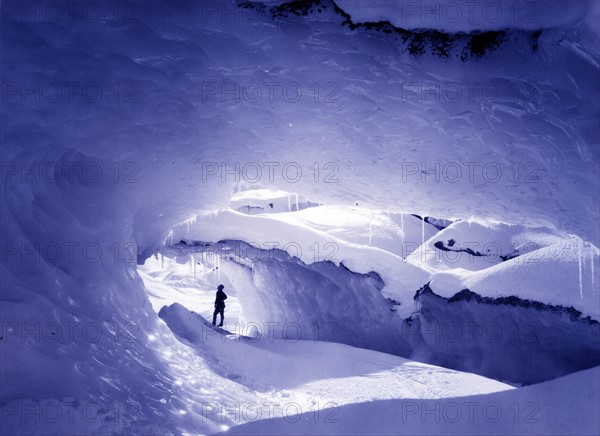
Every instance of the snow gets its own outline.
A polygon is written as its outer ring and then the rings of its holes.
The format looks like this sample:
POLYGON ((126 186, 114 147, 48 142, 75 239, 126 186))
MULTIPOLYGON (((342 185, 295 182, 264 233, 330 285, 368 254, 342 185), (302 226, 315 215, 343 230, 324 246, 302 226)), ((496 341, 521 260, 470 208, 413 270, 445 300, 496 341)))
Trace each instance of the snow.
MULTIPOLYGON (((287 337, 305 340, 317 337, 327 340, 398 354, 408 354, 407 343, 401 340, 401 320, 392 309, 392 305, 379 293, 383 284, 376 274, 360 275, 330 262, 305 264, 281 252, 258 251, 238 241, 231 242, 225 241, 218 246, 218 252, 230 254, 223 257, 221 268, 242 308, 239 318, 241 324, 233 329, 246 332, 256 326, 263 330, 271 325, 279 326, 274 333, 276 338, 287 337)), ((195 250, 210 252, 217 251, 214 246, 202 244, 191 247, 184 244, 173 248, 168 251, 183 256, 195 250)), ((150 293, 161 292, 157 288, 150 293)))
MULTIPOLYGON (((285 415, 285 404, 297 404, 300 411, 317 410, 327 404, 338 407, 354 403, 399 398, 433 399, 466 397, 470 395, 513 390, 511 386, 478 376, 414 362, 387 354, 314 339, 305 341, 275 339, 266 334, 259 339, 215 332, 203 318, 178 304, 161 309, 160 316, 174 332, 200 354, 214 356, 216 371, 223 374, 255 392, 261 412, 267 417, 265 403, 278 403, 271 411, 273 418, 285 415), (317 371, 306 371, 306 367, 319 369, 317 371)), ((210 419, 229 425, 242 423, 244 415, 235 416, 224 412, 220 406, 211 409, 210 419)))
MULTIPOLYGON (((135 2, 108 6, 104 3, 2 3, 1 195, 0 388, 4 433, 72 433, 210 434, 239 423, 216 419, 205 406, 216 403, 228 406, 288 397, 305 407, 339 400, 345 420, 339 433, 398 430, 397 398, 453 401, 456 395, 488 395, 501 401, 540 401, 540 426, 508 428, 509 413, 504 414, 500 426, 459 424, 457 432, 597 433, 597 369, 543 385, 492 393, 508 387, 498 382, 338 343, 287 343, 283 337, 264 349, 225 336, 227 349, 208 349, 180 338, 156 314, 163 306, 178 303, 203 316, 210 316, 213 287, 223 281, 232 292, 227 322, 307 317, 319 293, 303 285, 305 277, 319 277, 338 298, 337 306, 316 311, 321 321, 335 308, 342 325, 345 312, 359 322, 361 331, 384 308, 388 311, 372 332, 346 330, 344 340, 396 352, 404 345, 392 342, 393 326, 420 309, 412 297, 427 281, 438 295, 449 297, 464 287, 485 296, 515 296, 574 308, 599 320, 599 243, 598 50, 594 24, 598 10, 597 2, 550 2, 540 13, 534 26, 517 24, 497 49, 463 61, 458 57, 443 58, 427 52, 413 57, 393 34, 341 26, 329 3, 324 15, 276 17, 256 9, 235 7, 229 0, 209 2, 135 2), (294 258, 288 265, 227 263, 218 255, 168 252, 180 241, 239 241, 264 249, 274 244, 294 258), (460 264, 421 259, 422 252, 434 250, 438 235, 443 242, 452 236, 458 244, 497 242, 508 256, 514 245, 522 255, 503 262, 463 256, 460 264), (300 289, 294 310, 263 300, 300 289), (446 219, 454 223, 441 232, 410 214, 446 219), (274 201, 274 214, 254 214, 252 206, 264 207, 274 201), (322 379, 307 369, 310 364, 324 369, 322 379), (89 405, 99 412, 90 419, 81 413, 89 405), (281 371, 264 371, 272 357, 281 371), (577 390, 583 391, 565 405, 559 402, 577 390), (231 356, 226 365, 218 359, 220 351, 231 356), (62 415, 53 420, 49 413, 58 407, 62 415), (288 367, 294 384, 286 385, 288 367), (535 38, 530 29, 544 29, 535 38)), ((340 2, 356 20, 377 18, 379 4, 340 2)), ((470 32, 469 22, 425 27, 470 32)), ((302 432, 315 429, 276 423, 271 429, 302 432)), ((567 350, 582 344, 564 335, 557 344, 567 350)), ((509 25, 478 20, 477 30, 509 25)), ((403 20, 398 9, 387 18, 403 20)), ((598 342, 584 343, 595 353, 598 342)))
POLYGON ((431 225, 412 216, 408 217, 404 233, 398 226, 398 217, 380 211, 370 212, 359 208, 322 206, 309 208, 298 212, 251 216, 231 211, 224 211, 196 220, 192 223, 173 227, 173 240, 201 241, 244 240, 259 249, 279 248, 307 263, 331 260, 337 264, 342 263, 353 271, 365 274, 373 270, 381 276, 385 284, 382 294, 399 302, 398 313, 405 319, 414 312, 412 299, 416 291, 428 281, 435 293, 449 298, 461 290, 467 288, 482 295, 491 297, 514 296, 566 307, 573 307, 596 320, 600 319, 599 295, 595 288, 599 268, 594 269, 587 264, 600 262, 600 249, 588 243, 581 257, 581 268, 586 265, 585 281, 579 281, 579 248, 584 242, 577 238, 546 228, 533 228, 463 221, 456 222, 439 232, 431 225), (369 242, 368 228, 374 217, 385 223, 377 228, 379 241, 371 237, 372 246, 369 242), (441 241, 451 252, 438 249, 434 244, 441 241), (427 228, 427 244, 421 244, 422 233, 427 228), (447 243, 454 240, 452 247, 447 243))
POLYGON ((597 392, 600 385, 600 367, 567 376, 553 381, 529 387, 484 395, 424 401, 416 399, 404 399, 363 402, 342 407, 329 414, 329 421, 323 413, 317 420, 309 411, 299 418, 285 417, 270 421, 266 419, 233 428, 226 434, 324 434, 355 435, 362 434, 366 429, 374 434, 387 435, 402 433, 413 434, 467 435, 490 434, 515 435, 530 434, 563 435, 597 434, 600 429, 600 419, 597 413, 600 402, 597 392))
POLYGON ((350 243, 377 247, 397 255, 403 258, 422 243, 423 233, 428 238, 438 231, 433 226, 408 213, 392 213, 382 210, 375 210, 358 207, 336 205, 332 206, 325 205, 321 207, 315 207, 304 210, 299 213, 283 215, 279 219, 292 223, 312 227, 350 243))
POLYGON ((297 211, 309 207, 317 205, 305 199, 297 193, 290 193, 283 191, 273 191, 266 189, 251 189, 239 191, 232 196, 229 208, 240 211, 245 211, 248 213, 274 213, 289 212, 293 210, 297 211))
POLYGON ((284 214, 268 215, 248 215, 230 211, 222 211, 213 219, 198 219, 188 232, 187 226, 178 226, 173 229, 173 240, 199 241, 246 240, 255 247, 263 249, 276 248, 282 249, 308 264, 321 261, 331 261, 337 264, 342 263, 352 271, 365 274, 374 271, 378 272, 386 285, 383 295, 404 302, 400 309, 406 318, 413 312, 412 296, 427 280, 428 274, 421 269, 403 261, 399 256, 375 247, 366 247, 344 241, 324 232, 299 223, 291 225, 284 214))
MULTIPOLYGON (((367 238, 361 235, 373 214, 357 208, 334 208, 323 206, 295 212, 251 216, 231 211, 213 214, 206 225, 203 218, 195 219, 195 226, 181 225, 174 228, 175 241, 182 239, 186 241, 162 250, 163 255, 210 260, 212 255, 220 257, 221 280, 226 280, 239 299, 241 313, 234 309, 232 331, 248 333, 255 326, 264 331, 270 325, 281 327, 272 332, 275 338, 288 337, 310 341, 317 333, 327 340, 390 353, 513 382, 530 384, 550 379, 598 364, 597 325, 573 320, 565 315, 540 312, 538 308, 515 308, 513 303, 482 305, 475 303, 435 303, 422 297, 413 302, 417 288, 393 282, 399 264, 425 268, 419 278, 438 294, 448 299, 467 287, 483 298, 519 298, 527 305, 543 303, 563 307, 563 312, 572 307, 595 319, 598 296, 590 282, 586 284, 585 299, 580 298, 577 276, 579 241, 548 229, 462 221, 453 223, 429 237, 427 250, 422 246, 409 255, 406 263, 381 248, 375 252, 384 255, 376 266, 367 238), (339 268, 316 257, 311 243, 316 237, 327 238, 333 231, 346 239, 320 239, 337 244, 335 254, 342 254, 346 266, 353 262, 364 267, 353 272, 339 268), (269 241, 248 243, 233 239, 243 232, 247 235, 269 235, 269 241), (457 250, 449 258, 433 244, 443 240, 447 249, 457 250), (382 281, 361 277, 357 272, 367 273, 376 270, 382 281), (212 236, 221 242, 216 244, 201 242, 212 236), (293 230, 295 240, 303 243, 290 243, 288 239, 293 230), (407 325, 403 320, 410 317, 412 321, 407 325), (424 253, 429 263, 422 263, 424 253)), ((414 216, 408 216, 415 224, 407 239, 420 240, 422 227, 414 216)), ((211 317, 207 307, 204 316, 211 317)), ((595 248, 588 245, 590 255, 595 248)))
POLYGON ((140 275, 144 281, 145 287, 153 307, 157 313, 165 305, 170 305, 177 302, 200 314, 208 319, 212 319, 213 308, 215 297, 215 290, 219 284, 224 283, 227 290, 227 321, 235 321, 239 319, 241 307, 237 300, 235 288, 230 286, 230 279, 226 276, 219 277, 214 266, 218 257, 213 255, 195 256, 186 255, 181 257, 170 258, 160 254, 146 260, 145 264, 138 269, 140 275), (195 265, 192 269, 189 265, 190 260, 195 265))
POLYGON ((572 307, 600 321, 600 307, 595 283, 599 280, 597 266, 600 254, 598 248, 572 235, 561 234, 544 228, 524 228, 520 226, 508 227, 504 225, 486 226, 475 223, 458 222, 451 225, 431 238, 426 245, 409 256, 409 261, 418 264, 422 262, 433 272, 430 285, 437 294, 449 298, 464 288, 482 295, 496 298, 513 296, 565 307, 572 307), (446 245, 451 238, 456 243, 450 248, 456 250, 469 248, 483 256, 475 256, 465 252, 447 252, 434 248, 434 242, 441 241, 446 245), (505 261, 501 259, 503 255, 514 256, 505 261))

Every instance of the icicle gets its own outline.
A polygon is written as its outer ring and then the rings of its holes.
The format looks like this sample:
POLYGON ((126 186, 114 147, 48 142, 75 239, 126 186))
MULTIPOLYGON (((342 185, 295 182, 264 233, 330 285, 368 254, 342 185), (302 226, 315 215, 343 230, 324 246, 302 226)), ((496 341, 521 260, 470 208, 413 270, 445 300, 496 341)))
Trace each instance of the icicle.
POLYGON ((193 265, 194 265, 193 259, 193 255, 190 255, 189 257, 190 273, 194 274, 194 269, 193 265))
POLYGON ((403 235, 404 233, 404 215, 403 213, 399 214, 401 215, 401 228, 403 235))
POLYGON ((190 232, 191 228, 192 225, 195 224, 195 223, 197 219, 197 215, 193 215, 192 217, 187 220, 186 221, 188 234, 190 232))
POLYGON ((164 269, 164 257, 161 253, 160 258, 161 256, 161 269, 165 270, 164 269))
POLYGON ((579 281, 580 299, 584 298, 583 297, 582 272, 582 242, 580 239, 578 242, 578 251, 579 281))
POLYGON ((422 219, 422 244, 424 244, 425 240, 425 221, 423 217, 422 219))
POLYGON ((298 193, 295 193, 296 201, 296 211, 299 211, 299 197, 298 193))
POLYGON ((216 281, 217 277, 216 278, 217 272, 217 268, 216 270, 217 262, 216 254, 213 253, 211 257, 212 257, 212 261, 213 267, 212 271, 213 273, 213 281, 216 281))
POLYGON ((291 195, 292 194, 288 193, 288 212, 292 211, 291 210, 291 195))

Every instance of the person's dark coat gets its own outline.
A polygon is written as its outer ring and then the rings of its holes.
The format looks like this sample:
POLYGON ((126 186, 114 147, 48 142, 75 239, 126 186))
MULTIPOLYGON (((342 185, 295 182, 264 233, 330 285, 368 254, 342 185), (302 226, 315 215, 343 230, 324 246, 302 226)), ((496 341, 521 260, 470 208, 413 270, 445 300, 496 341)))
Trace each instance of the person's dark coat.
POLYGON ((215 308, 224 308, 225 306, 225 301, 223 301, 227 299, 227 296, 223 290, 218 290, 216 294, 215 304, 215 308))

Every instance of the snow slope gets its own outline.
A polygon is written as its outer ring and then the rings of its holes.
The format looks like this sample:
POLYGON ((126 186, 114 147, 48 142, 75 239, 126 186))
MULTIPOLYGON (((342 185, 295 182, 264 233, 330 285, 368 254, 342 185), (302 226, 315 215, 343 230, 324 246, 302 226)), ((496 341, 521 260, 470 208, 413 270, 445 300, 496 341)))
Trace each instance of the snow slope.
POLYGON ((237 415, 218 403, 203 406, 211 412, 206 415, 208 419, 230 426, 254 420, 259 413, 265 417, 289 417, 300 411, 323 411, 322 409, 369 401, 403 398, 434 399, 467 397, 474 394, 484 394, 514 389, 507 385, 478 376, 419 363, 382 353, 316 340, 301 341, 289 340, 277 340, 266 335, 259 339, 220 333, 208 326, 206 320, 178 304, 162 308, 159 315, 175 333, 198 354, 205 356, 217 373, 235 381, 255 393, 257 407, 246 415, 240 411, 237 415), (270 402, 275 403, 270 410, 265 404, 270 402))
POLYGON ((474 435, 487 434, 510 435, 536 434, 553 435, 596 435, 600 430, 600 419, 597 413, 600 403, 598 392, 600 388, 600 368, 596 367, 555 380, 530 387, 482 395, 434 400, 406 399, 372 401, 349 405, 340 408, 328 416, 317 419, 309 412, 298 418, 281 418, 270 421, 266 419, 232 428, 226 434, 238 434, 357 435, 367 433, 384 435, 405 434, 474 435))

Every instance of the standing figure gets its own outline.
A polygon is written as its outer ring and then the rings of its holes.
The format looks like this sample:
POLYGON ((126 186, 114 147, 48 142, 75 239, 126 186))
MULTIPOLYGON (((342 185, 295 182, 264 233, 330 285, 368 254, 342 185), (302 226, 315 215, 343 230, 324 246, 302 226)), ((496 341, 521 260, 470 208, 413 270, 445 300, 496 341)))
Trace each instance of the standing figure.
POLYGON ((215 325, 216 321, 217 314, 220 314, 220 322, 219 327, 223 327, 225 304, 224 300, 228 299, 226 295, 223 290, 225 285, 220 284, 217 291, 216 296, 215 304, 214 305, 215 309, 213 315, 213 319, 212 324, 215 325))

